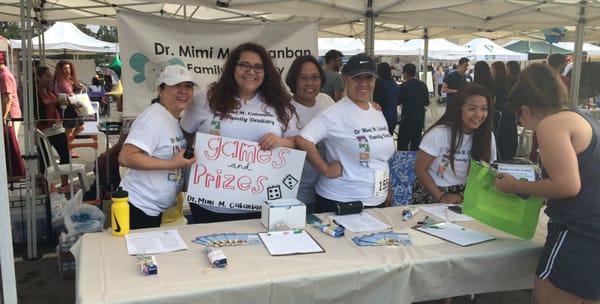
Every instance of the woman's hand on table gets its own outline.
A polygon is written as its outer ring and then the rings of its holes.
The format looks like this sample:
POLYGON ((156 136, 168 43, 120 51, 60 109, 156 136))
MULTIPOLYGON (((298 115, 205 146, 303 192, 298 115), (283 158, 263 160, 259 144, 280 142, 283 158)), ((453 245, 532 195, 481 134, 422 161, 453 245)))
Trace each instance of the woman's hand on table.
POLYGON ((509 193, 513 193, 517 192, 517 187, 518 181, 512 175, 508 174, 504 174, 500 173, 497 177, 494 184, 497 189, 502 192, 509 193))
POLYGON ((324 173, 323 173, 326 177, 331 178, 336 178, 341 176, 342 174, 343 168, 340 162, 338 161, 334 161, 330 163, 329 163, 324 173))
POLYGON ((452 193, 445 193, 439 198, 439 202, 441 203, 450 204, 458 204, 462 203, 463 198, 461 195, 452 193))

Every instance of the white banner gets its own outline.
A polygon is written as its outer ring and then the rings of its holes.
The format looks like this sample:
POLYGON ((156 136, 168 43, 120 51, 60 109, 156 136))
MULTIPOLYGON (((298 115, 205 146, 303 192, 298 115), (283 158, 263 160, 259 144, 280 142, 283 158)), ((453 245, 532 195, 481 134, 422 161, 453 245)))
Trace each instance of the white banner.
POLYGON ((189 203, 226 208, 261 211, 261 202, 268 200, 295 198, 298 190, 305 158, 305 152, 292 149, 279 147, 269 151, 261 150, 257 142, 236 139, 201 133, 196 133, 195 155, 198 161, 191 167, 188 183, 187 199, 189 203))
POLYGON ((263 45, 272 57, 284 80, 288 68, 295 58, 305 55, 317 55, 317 23, 278 23, 266 22, 259 24, 240 24, 184 21, 177 19, 119 12, 118 19, 120 54, 123 63, 122 72, 124 115, 137 115, 150 105, 151 99, 157 97, 155 82, 163 68, 172 64, 179 64, 186 67, 196 75, 196 79, 201 86, 205 86, 217 80, 221 73, 224 62, 230 52, 240 43, 251 42, 263 45))

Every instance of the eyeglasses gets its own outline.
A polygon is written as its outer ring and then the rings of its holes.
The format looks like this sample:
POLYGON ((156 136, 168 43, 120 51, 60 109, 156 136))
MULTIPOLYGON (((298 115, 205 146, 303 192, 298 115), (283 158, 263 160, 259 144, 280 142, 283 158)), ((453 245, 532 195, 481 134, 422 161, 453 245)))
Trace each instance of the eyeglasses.
POLYGON ((310 81, 313 82, 317 82, 321 80, 321 77, 318 75, 308 76, 302 75, 304 76, 300 76, 299 79, 300 81, 305 83, 310 81))
POLYGON ((236 64, 239 66, 241 70, 245 72, 249 72, 252 69, 255 73, 259 74, 260 73, 264 73, 264 67, 262 64, 258 64, 252 65, 250 63, 246 62, 241 62, 236 64))

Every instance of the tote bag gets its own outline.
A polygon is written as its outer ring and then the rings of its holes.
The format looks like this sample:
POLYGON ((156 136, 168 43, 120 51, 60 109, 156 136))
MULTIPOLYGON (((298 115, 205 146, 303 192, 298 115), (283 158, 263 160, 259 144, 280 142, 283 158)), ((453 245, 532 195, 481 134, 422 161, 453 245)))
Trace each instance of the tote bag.
POLYGON ((85 93, 81 93, 79 94, 75 94, 71 96, 68 97, 69 100, 71 104, 74 108, 78 114, 79 116, 94 115, 96 112, 94 108, 91 103, 89 96, 85 93))
POLYGON ((532 239, 538 222, 540 210, 544 203, 541 198, 530 196, 525 199, 514 194, 509 194, 498 191, 494 186, 494 182, 496 178, 496 172, 487 164, 471 160, 471 164, 464 195, 463 212, 485 224, 515 236, 525 239, 532 239))

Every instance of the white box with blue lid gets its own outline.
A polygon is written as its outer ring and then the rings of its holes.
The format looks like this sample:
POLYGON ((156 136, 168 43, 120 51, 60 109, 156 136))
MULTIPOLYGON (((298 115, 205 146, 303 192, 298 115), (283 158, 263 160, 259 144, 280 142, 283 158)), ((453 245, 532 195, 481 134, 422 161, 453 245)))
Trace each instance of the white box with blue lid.
POLYGON ((285 229, 304 229, 306 220, 306 205, 297 199, 279 199, 275 200, 265 201, 262 203, 261 218, 262 223, 269 231, 285 229))

